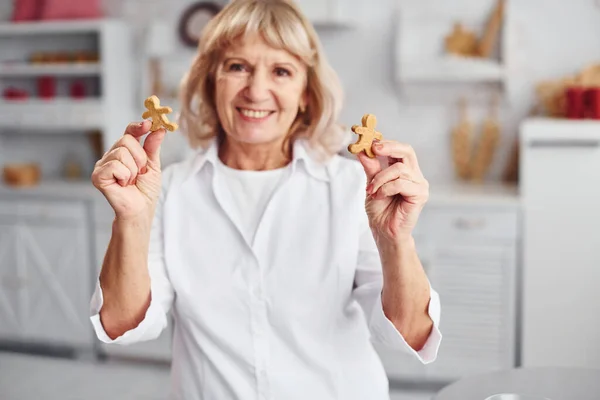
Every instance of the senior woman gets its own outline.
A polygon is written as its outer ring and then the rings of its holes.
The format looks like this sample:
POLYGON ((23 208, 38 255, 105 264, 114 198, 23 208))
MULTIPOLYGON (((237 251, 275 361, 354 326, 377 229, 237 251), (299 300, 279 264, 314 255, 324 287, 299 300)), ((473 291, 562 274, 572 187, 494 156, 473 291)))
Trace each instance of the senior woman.
POLYGON ((432 289, 420 263, 411 233, 428 196, 428 183, 421 174, 415 154, 409 145, 383 139, 372 147, 384 164, 359 153, 358 162, 336 155, 342 145, 343 131, 336 123, 342 97, 337 77, 327 62, 313 28, 293 3, 281 0, 233 0, 208 24, 201 38, 199 52, 183 85, 182 125, 191 145, 198 149, 192 157, 161 170, 159 153, 165 130, 151 131, 141 144, 140 139, 150 128, 149 120, 132 125, 97 164, 91 178, 115 211, 113 230, 91 306, 96 335, 104 342, 124 345, 156 338, 167 325, 167 313, 171 310, 174 320, 171 398, 191 400, 268 399, 278 400, 309 399, 378 400, 389 399, 387 376, 370 340, 396 350, 404 350, 425 363, 434 361, 440 342, 438 297, 432 289))

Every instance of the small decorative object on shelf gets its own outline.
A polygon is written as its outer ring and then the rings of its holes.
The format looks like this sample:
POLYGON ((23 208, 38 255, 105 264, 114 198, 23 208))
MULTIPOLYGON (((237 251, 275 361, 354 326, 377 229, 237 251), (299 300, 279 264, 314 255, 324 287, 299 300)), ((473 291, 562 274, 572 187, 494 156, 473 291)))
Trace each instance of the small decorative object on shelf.
POLYGON ((29 96, 28 92, 22 89, 20 89, 12 87, 7 87, 3 92, 3 98, 6 100, 24 100, 29 98, 29 96))
POLYGON ((71 98, 78 99, 85 98, 86 94, 85 86, 84 82, 83 82, 79 80, 74 82, 73 82, 70 87, 70 94, 71 98))
POLYGON ((217 2, 204 1, 194 3, 184 10, 179 23, 179 33, 181 41, 188 47, 195 48, 198 46, 199 37, 206 24, 221 10, 221 6, 217 2))
POLYGON ((75 155, 69 154, 66 158, 63 167, 63 173, 65 178, 70 181, 79 180, 83 178, 82 166, 80 162, 75 155))
POLYGON ((42 20, 58 20, 81 19, 94 19, 103 17, 101 4, 101 0, 15 0, 12 21, 15 22, 20 22, 42 20))
POLYGON ((539 82, 536 88, 536 93, 538 100, 538 114, 558 118, 581 119, 600 119, 600 64, 595 64, 582 69, 579 73, 559 79, 539 82))
POLYGON ((463 56, 475 56, 477 53, 477 36, 471 31, 466 29, 462 24, 457 22, 454 25, 452 32, 445 37, 445 48, 448 53, 463 56))
POLYGON ((100 18, 103 16, 101 4, 101 0, 39 0, 42 5, 40 19, 43 20, 57 20, 80 19, 93 19, 100 18))
POLYGON ((481 135, 480 135, 474 155, 471 168, 471 180, 478 182, 482 182, 487 174, 493 160, 500 138, 500 125, 498 119, 498 100, 494 98, 491 109, 490 114, 484 122, 481 135))
POLYGON ((505 0, 497 0, 496 6, 488 22, 482 37, 479 40, 472 31, 468 30, 459 22, 455 22, 453 29, 445 38, 445 46, 447 53, 471 57, 489 58, 491 55, 498 40, 504 14, 505 0))
POLYGON ((56 79, 53 77, 40 77, 38 80, 38 97, 44 99, 50 99, 55 98, 56 94, 56 79))
POLYGON ((452 131, 452 153, 455 170, 458 178, 465 181, 482 182, 489 170, 500 139, 500 124, 498 118, 498 97, 493 98, 490 114, 483 123, 482 132, 475 144, 473 126, 468 118, 466 108, 466 101, 462 98, 459 105, 460 109, 460 119, 458 124, 452 131))
POLYGON ((3 178, 6 185, 17 187, 26 187, 38 185, 41 175, 41 173, 39 165, 35 163, 11 163, 9 164, 5 164, 3 168, 3 178))
POLYGON ((14 22, 21 22, 37 20, 40 17, 41 3, 42 0, 14 0, 14 5, 12 19, 10 19, 14 22))
POLYGON ((487 24, 483 37, 478 41, 477 52, 480 57, 487 58, 490 56, 497 42, 504 15, 505 0, 497 0, 496 6, 487 24))
POLYGON ((36 52, 31 54, 29 61, 33 64, 44 64, 67 63, 97 63, 99 60, 99 56, 97 52, 85 51, 77 51, 73 52, 36 52))
POLYGON ((468 179, 470 175, 470 170, 473 127, 468 117, 466 100, 462 98, 459 102, 460 119, 456 127, 452 131, 451 139, 452 143, 452 152, 456 176, 461 179, 468 179))

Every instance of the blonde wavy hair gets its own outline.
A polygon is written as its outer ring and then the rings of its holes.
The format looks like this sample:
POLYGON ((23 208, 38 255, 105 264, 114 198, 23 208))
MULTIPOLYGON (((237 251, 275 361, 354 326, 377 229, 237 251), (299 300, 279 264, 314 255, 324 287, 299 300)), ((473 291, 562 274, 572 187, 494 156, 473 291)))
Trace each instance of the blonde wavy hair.
POLYGON ((201 33, 198 51, 190 69, 181 83, 181 101, 182 107, 179 120, 191 148, 205 147, 212 138, 223 134, 223 129, 217 115, 215 100, 215 75, 223 54, 227 47, 244 36, 260 35, 267 44, 275 48, 287 51, 305 63, 307 67, 307 85, 306 90, 308 101, 305 110, 299 112, 286 137, 286 142, 291 143, 296 139, 302 137, 307 138, 312 151, 316 151, 320 158, 327 158, 341 150, 343 143, 344 131, 337 121, 342 106, 343 92, 337 75, 328 62, 322 49, 318 36, 313 27, 295 4, 289 0, 233 0, 220 11, 207 25, 201 33))

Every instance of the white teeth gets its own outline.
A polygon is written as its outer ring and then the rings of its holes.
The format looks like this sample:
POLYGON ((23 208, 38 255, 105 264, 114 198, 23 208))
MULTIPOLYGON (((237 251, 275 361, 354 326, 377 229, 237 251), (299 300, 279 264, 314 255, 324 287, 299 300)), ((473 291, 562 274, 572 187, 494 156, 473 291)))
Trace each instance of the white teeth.
POLYGON ((266 117, 271 112, 267 111, 260 111, 244 109, 240 109, 242 114, 247 117, 252 118, 258 119, 266 117))

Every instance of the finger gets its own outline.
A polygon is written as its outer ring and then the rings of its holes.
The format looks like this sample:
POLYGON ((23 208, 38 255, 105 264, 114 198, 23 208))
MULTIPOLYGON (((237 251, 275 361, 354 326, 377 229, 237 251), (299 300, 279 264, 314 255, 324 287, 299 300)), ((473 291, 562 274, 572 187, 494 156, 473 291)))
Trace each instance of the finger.
POLYGON ((139 173, 139 169, 134 158, 128 149, 124 147, 118 147, 107 154, 104 164, 109 163, 113 161, 118 161, 128 168, 130 172, 130 182, 127 183, 133 183, 133 181, 139 173))
POLYGON ((131 170, 118 160, 112 160, 94 170, 92 179, 96 187, 115 181, 122 186, 127 186, 131 176, 131 170))
POLYGON ((415 152, 411 145, 390 140, 381 140, 383 141, 373 142, 372 148, 375 154, 379 156, 383 156, 401 160, 404 163, 418 169, 418 161, 415 152))
POLYGON ((119 148, 126 148, 130 152, 134 159, 138 169, 138 171, 142 171, 147 165, 148 157, 142 146, 138 140, 131 135, 125 134, 117 141, 109 151, 107 155, 112 151, 119 148))
POLYGON ((144 134, 148 133, 152 125, 152 121, 148 120, 144 120, 144 121, 129 124, 125 130, 125 134, 127 134, 131 135, 136 138, 141 138, 144 134))
POLYGON ((428 190, 424 184, 399 178, 397 179, 386 183, 379 188, 372 196, 373 199, 378 200, 393 196, 400 195, 406 200, 411 201, 411 199, 415 199, 422 198, 426 200, 428 196, 428 190))
POLYGON ((166 134, 166 130, 162 128, 157 130, 150 133, 145 139, 143 147, 149 159, 158 165, 160 165, 160 152, 161 144, 166 134))
POLYGON ((368 157, 365 153, 361 151, 361 152, 357 154, 357 157, 364 169, 367 179, 367 184, 370 184, 374 176, 382 170, 380 161, 376 158, 372 158, 368 157))
POLYGON ((418 182, 411 168, 403 163, 395 163, 375 175, 371 183, 369 194, 375 193, 381 187, 385 184, 400 178, 404 180, 418 182))

